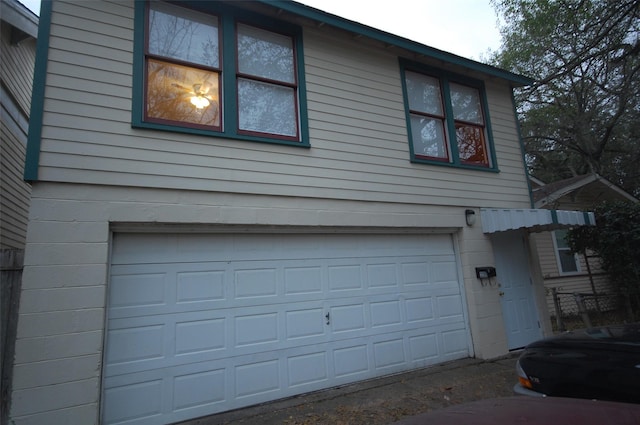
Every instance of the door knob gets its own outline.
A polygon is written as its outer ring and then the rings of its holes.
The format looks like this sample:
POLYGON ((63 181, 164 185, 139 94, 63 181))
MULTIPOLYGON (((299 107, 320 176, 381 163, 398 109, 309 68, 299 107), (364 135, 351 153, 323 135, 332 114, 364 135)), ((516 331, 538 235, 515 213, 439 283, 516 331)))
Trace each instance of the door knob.
POLYGON ((499 294, 500 297, 504 296, 504 292, 502 291, 500 291, 499 294))

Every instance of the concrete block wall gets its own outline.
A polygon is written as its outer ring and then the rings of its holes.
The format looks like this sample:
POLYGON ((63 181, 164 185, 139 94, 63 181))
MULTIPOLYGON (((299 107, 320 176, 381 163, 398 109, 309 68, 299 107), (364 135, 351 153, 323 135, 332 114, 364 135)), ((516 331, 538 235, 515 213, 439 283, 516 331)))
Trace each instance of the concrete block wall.
POLYGON ((420 205, 252 196, 169 190, 51 183, 35 183, 27 241, 22 299, 20 310, 16 346, 14 384, 10 417, 15 425, 99 424, 99 411, 110 237, 112 230, 148 230, 199 231, 218 225, 250 229, 259 226, 297 226, 309 232, 358 228, 367 231, 420 232, 438 231, 456 234, 475 353, 477 357, 488 358, 507 353, 500 309, 496 308, 491 289, 482 288, 475 277, 474 266, 491 264, 491 245, 478 224, 468 228, 464 223, 464 210, 420 205))

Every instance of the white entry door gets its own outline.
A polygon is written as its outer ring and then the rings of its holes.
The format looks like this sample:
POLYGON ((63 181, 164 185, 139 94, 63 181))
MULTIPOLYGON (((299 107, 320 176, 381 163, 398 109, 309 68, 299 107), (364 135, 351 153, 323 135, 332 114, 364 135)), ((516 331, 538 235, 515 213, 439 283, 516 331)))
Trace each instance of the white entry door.
POLYGON ((451 235, 183 234, 114 234, 109 286, 108 323, 103 376, 103 424, 166 424, 365 379, 465 357, 470 355, 469 331, 451 235))
POLYGON ((496 264, 497 280, 500 285, 501 303, 507 336, 508 347, 510 350, 520 348, 542 337, 542 333, 539 322, 537 309, 535 304, 533 286, 529 264, 529 254, 524 235, 518 232, 502 232, 492 234, 492 240, 496 264))

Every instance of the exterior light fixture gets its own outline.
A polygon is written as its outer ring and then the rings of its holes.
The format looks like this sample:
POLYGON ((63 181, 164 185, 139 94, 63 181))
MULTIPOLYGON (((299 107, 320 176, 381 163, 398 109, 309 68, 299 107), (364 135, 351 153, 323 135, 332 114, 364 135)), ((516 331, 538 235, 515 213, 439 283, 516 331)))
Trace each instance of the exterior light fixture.
POLYGON ((474 225, 476 221, 476 218, 475 211, 470 209, 466 209, 468 210, 465 210, 465 218, 467 226, 471 226, 470 227, 474 225))

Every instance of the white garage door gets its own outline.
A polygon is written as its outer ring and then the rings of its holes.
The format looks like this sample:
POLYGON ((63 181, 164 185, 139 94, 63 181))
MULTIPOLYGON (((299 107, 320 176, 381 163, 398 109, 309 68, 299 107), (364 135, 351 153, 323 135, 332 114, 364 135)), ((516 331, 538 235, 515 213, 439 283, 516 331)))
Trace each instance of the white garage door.
POLYGON ((114 235, 109 292, 107 341, 103 387, 103 422, 107 424, 165 424, 316 390, 468 356, 470 343, 451 235, 189 234, 121 234, 114 235))

